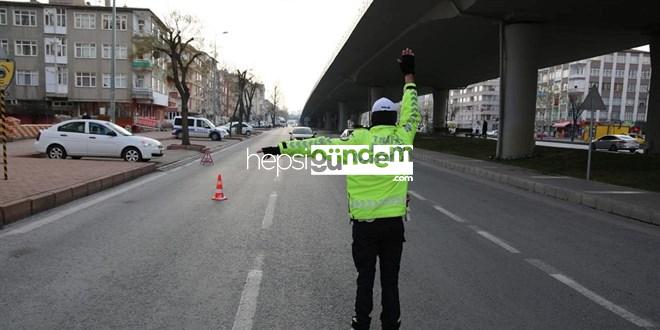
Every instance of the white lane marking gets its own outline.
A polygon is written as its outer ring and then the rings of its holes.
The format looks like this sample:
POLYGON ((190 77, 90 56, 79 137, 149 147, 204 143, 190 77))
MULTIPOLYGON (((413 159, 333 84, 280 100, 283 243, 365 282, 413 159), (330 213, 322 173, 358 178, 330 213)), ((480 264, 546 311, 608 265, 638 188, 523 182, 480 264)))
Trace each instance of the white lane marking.
POLYGON ((166 173, 172 173, 180 170, 184 167, 180 166, 178 167, 176 167, 170 170, 167 170, 166 173))
POLYGON ((0 238, 12 235, 20 234, 24 234, 43 226, 85 209, 93 206, 99 203, 114 197, 125 193, 130 190, 155 180, 166 175, 166 173, 160 173, 148 178, 138 181, 120 189, 115 190, 78 205, 56 212, 39 220, 32 222, 21 227, 7 232, 0 235, 0 238))
POLYGON ((411 190, 409 190, 409 194, 420 200, 424 201, 427 199, 416 192, 411 190))
POLYGON ((434 205, 433 207, 438 211, 442 213, 451 219, 457 222, 462 223, 466 223, 467 221, 449 211, 438 205, 434 205))
POLYGON ((613 191, 584 191, 585 193, 596 194, 644 194, 648 192, 640 191, 617 191, 611 190, 613 191))
POLYGON ((481 230, 475 230, 478 234, 494 243, 503 248, 509 252, 516 254, 521 252, 515 248, 502 240, 499 238, 485 231, 481 230))
POLYGON ((263 254, 259 254, 255 260, 255 267, 249 272, 242 292, 240 301, 233 325, 232 330, 252 330, 254 316, 256 312, 257 302, 260 286, 262 280, 263 274, 262 268, 264 256, 263 254))
POLYGON ((550 276, 571 288, 589 299, 628 321, 642 328, 652 328, 656 327, 654 323, 639 316, 638 316, 622 307, 617 305, 587 288, 565 275, 555 268, 538 259, 524 259, 529 263, 538 268, 550 276))
POLYGON ((636 315, 621 307, 613 303, 592 291, 581 285, 570 278, 562 274, 551 274, 549 275, 568 286, 601 306, 623 318, 639 327, 646 328, 651 328, 655 327, 654 323, 636 315))
POLYGON ((267 229, 272 225, 273 221, 274 214, 276 201, 277 197, 277 193, 276 192, 272 192, 269 197, 268 203, 266 208, 264 217, 262 223, 262 229, 267 229))
POLYGON ((549 275, 556 274, 560 273, 557 269, 547 264, 541 260, 537 259, 525 259, 527 262, 546 273, 549 275))

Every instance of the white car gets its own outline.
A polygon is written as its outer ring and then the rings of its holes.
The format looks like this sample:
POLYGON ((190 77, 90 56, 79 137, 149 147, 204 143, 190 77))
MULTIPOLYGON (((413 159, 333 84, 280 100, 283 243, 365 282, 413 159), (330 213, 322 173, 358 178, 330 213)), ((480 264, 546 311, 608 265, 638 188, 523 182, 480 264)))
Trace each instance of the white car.
POLYGON ((152 158, 163 156, 164 147, 161 142, 147 137, 135 136, 123 128, 113 123, 101 120, 75 119, 56 124, 40 132, 34 145, 35 149, 41 153, 45 153, 50 159, 63 159, 69 156, 74 159, 79 159, 84 156, 97 157, 109 157, 122 158, 128 162, 147 161, 152 158))
POLYGON ((353 133, 354 129, 350 128, 349 128, 347 129, 346 129, 341 133, 340 138, 346 139, 347 138, 353 133))
POLYGON ((311 128, 302 126, 298 126, 300 127, 296 127, 289 133, 290 135, 290 140, 301 140, 315 137, 317 132, 313 132, 311 128))
MULTIPOLYGON (((251 135, 254 129, 255 128, 251 125, 243 121, 242 126, 242 133, 246 135, 251 135)), ((238 131, 238 127, 239 123, 237 122, 231 122, 221 126, 224 128, 228 131, 231 124, 232 133, 236 133, 238 131)))

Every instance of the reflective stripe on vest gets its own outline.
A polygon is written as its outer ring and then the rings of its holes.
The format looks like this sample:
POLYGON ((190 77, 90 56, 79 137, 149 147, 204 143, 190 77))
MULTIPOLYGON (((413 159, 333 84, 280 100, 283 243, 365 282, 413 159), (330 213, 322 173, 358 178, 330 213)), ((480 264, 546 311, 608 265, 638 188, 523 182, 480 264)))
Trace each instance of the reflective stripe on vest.
POLYGON ((350 199, 349 204, 351 209, 355 208, 358 209, 376 209, 385 206, 393 206, 400 205, 405 206, 406 200, 406 196, 404 195, 402 196, 398 196, 390 197, 378 200, 360 200, 350 199))

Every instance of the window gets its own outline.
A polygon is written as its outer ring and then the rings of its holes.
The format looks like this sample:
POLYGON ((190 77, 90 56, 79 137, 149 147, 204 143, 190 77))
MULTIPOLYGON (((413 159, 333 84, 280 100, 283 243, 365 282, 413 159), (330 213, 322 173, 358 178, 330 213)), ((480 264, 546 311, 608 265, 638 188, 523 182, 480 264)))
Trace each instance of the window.
POLYGON ((591 68, 590 72, 592 76, 598 76, 600 73, 600 69, 598 68, 591 68))
POLYGON ((107 135, 112 131, 108 128, 100 124, 92 122, 90 122, 89 125, 89 134, 98 135, 107 135))
POLYGON ((76 29, 95 29, 96 27, 96 15, 93 13, 75 13, 74 16, 75 23, 74 25, 76 29))
POLYGON ((76 72, 76 87, 96 87, 96 73, 82 72, 76 72))
POLYGON ((57 69, 57 81, 58 85, 68 85, 68 71, 66 67, 58 66, 57 69))
POLYGON ((612 103, 612 105, 618 106, 621 105, 621 98, 613 98, 612 103))
POLYGON ((631 78, 636 78, 637 74, 637 70, 635 69, 630 69, 629 72, 628 77, 631 78))
POLYGON ((611 83, 607 82, 603 82, 602 89, 605 90, 610 90, 611 88, 611 83))
MULTIPOLYGON (((119 30, 123 30, 121 31, 127 30, 127 15, 117 15, 116 18, 116 29, 119 30)), ((112 28, 112 15, 110 14, 104 14, 102 17, 102 29, 107 30, 111 30, 112 28)))
POLYGON ((623 77, 624 75, 624 73, 625 71, 621 69, 618 69, 615 71, 616 77, 623 77))
MULTIPOLYGON (((125 74, 115 74, 115 88, 127 88, 127 75, 125 74)), ((103 88, 111 88, 111 74, 103 74, 103 88)))
POLYGON ((32 10, 15 10, 14 13, 14 25, 19 26, 29 26, 33 27, 37 26, 36 13, 36 11, 32 10))
POLYGON ((17 71, 16 74, 16 84, 20 86, 38 86, 38 72, 36 71, 17 71))
POLYGON ((645 109, 645 102, 640 102, 638 106, 638 108, 640 111, 644 109, 645 109))
POLYGON ((85 122, 83 121, 74 121, 76 122, 72 122, 59 126, 57 130, 61 132, 81 133, 85 133, 85 122))
POLYGON ((610 69, 604 69, 603 74, 603 75, 608 77, 611 76, 612 72, 612 70, 610 69))
POLYGON ((623 84, 619 83, 615 83, 614 86, 614 91, 617 92, 621 92, 623 89, 623 84))
MULTIPOLYGON (((127 50, 127 46, 125 45, 117 45, 115 49, 115 55, 117 59, 127 59, 128 57, 127 50)), ((111 45, 109 44, 103 44, 102 53, 102 57, 106 59, 112 58, 111 57, 112 53, 111 52, 111 45)))
POLYGON ((647 92, 648 90, 648 85, 640 85, 640 92, 647 92))
POLYGON ((139 75, 138 73, 135 78, 134 87, 139 89, 142 88, 146 88, 145 83, 145 79, 144 75, 139 75))
POLYGON ((143 19, 138 19, 137 23, 137 27, 139 32, 145 32, 145 20, 143 19))
POLYGON ((96 44, 94 43, 75 43, 75 57, 78 58, 95 58, 96 56, 96 44))
POLYGON ((7 23, 7 10, 4 8, 0 8, 0 25, 6 25, 7 23))
POLYGON ((37 42, 35 41, 16 40, 15 43, 15 55, 20 56, 37 56, 37 42))
POLYGON ((627 91, 630 92, 635 92, 635 86, 636 88, 635 84, 628 84, 627 91))
POLYGON ((67 48, 66 39, 62 38, 57 38, 55 39, 47 40, 45 46, 45 51, 46 55, 50 56, 67 57, 67 48))
POLYGON ((630 98, 626 99, 626 106, 634 106, 634 101, 635 103, 634 99, 630 98))
POLYGON ((625 63, 626 59, 626 54, 624 53, 618 53, 617 56, 617 63, 625 63))
POLYGON ((8 41, 7 39, 4 39, 0 40, 0 45, 7 55, 9 55, 9 50, 8 41))
POLYGON ((66 13, 64 8, 58 8, 54 9, 44 9, 44 24, 47 26, 51 26, 66 27, 66 13))
POLYGON ((651 74, 650 70, 642 70, 641 74, 643 79, 649 79, 651 74))

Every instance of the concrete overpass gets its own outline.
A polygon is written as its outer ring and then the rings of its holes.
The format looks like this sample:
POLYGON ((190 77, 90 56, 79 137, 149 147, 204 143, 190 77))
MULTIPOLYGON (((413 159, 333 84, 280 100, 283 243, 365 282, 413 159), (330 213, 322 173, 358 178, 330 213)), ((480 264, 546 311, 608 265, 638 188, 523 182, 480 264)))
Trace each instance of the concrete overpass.
MULTIPOLYGON (((413 48, 417 55, 417 78, 420 94, 432 92, 434 96, 434 122, 443 126, 447 107, 448 89, 501 76, 500 136, 497 153, 498 157, 504 159, 524 157, 532 153, 537 76, 538 68, 545 67, 651 43, 652 70, 660 73, 660 1, 654 0, 446 0, 374 0, 313 90, 302 112, 302 118, 310 118, 312 125, 343 129, 348 118, 356 121, 361 113, 367 111, 372 101, 383 96, 399 99, 401 95, 401 76, 394 60, 404 46, 413 48)), ((653 74, 650 89, 647 138, 660 142, 660 74, 653 74)))

